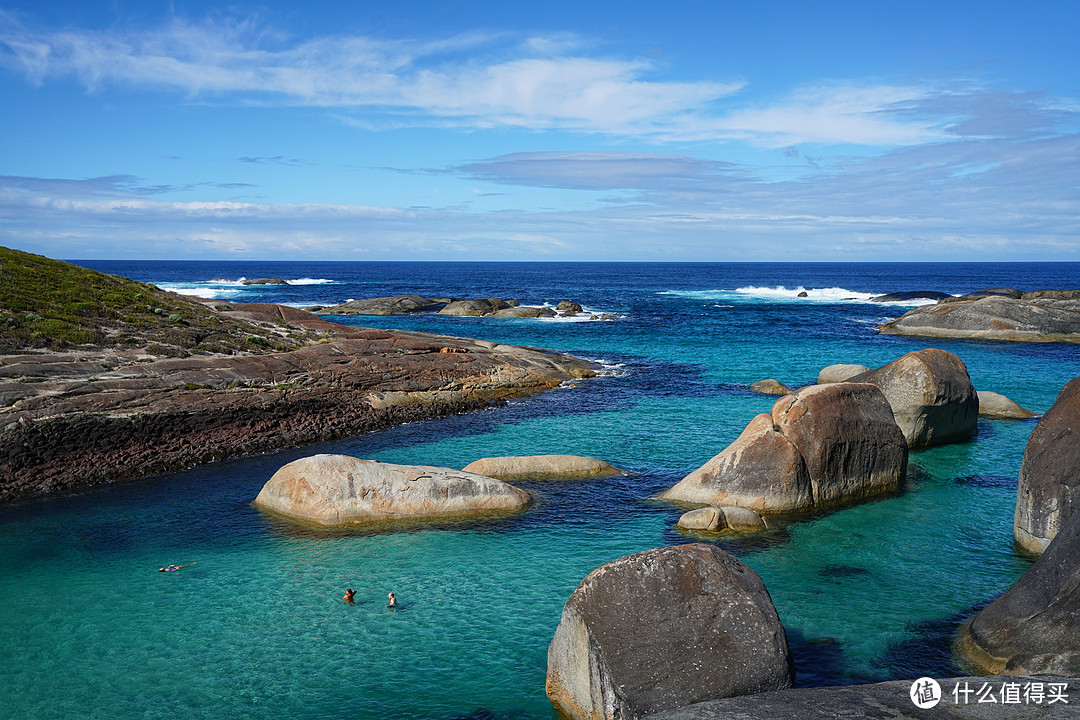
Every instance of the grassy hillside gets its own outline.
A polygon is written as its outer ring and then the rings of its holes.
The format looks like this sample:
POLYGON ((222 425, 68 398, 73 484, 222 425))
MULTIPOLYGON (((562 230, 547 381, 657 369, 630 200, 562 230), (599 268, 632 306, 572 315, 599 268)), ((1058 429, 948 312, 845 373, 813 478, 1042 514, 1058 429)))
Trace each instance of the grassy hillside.
MULTIPOLYGON (((226 316, 200 302, 142 283, 11 249, 0 247, 0 354, 12 354, 30 349, 117 348, 146 348, 151 354, 182 357, 193 354, 252 352, 295 349, 310 342, 312 333, 283 324, 253 323, 226 316)), ((229 305, 219 304, 219 310, 227 310, 229 305)))

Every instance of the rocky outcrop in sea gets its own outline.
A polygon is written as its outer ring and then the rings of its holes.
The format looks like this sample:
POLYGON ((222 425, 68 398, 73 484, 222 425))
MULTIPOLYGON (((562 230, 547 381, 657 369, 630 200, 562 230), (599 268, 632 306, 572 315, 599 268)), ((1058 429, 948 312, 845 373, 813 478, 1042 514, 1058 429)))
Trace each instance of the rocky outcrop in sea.
POLYGON ((491 298, 460 299, 444 298, 428 298, 418 295, 403 295, 386 297, 355 299, 334 306, 309 308, 320 315, 386 315, 424 313, 434 313, 452 316, 506 318, 572 317, 585 316, 589 319, 602 320, 612 320, 613 316, 586 312, 579 303, 568 301, 561 301, 553 308, 545 306, 522 306, 520 301, 491 298))
POLYGON ((621 475, 626 473, 604 461, 589 457, 569 455, 535 455, 531 456, 510 456, 483 458, 472 462, 463 469, 466 472, 474 473, 504 480, 524 478, 556 480, 562 480, 621 475))
POLYGON ((918 307, 909 311, 899 318, 879 326, 880 331, 889 334, 935 337, 1034 342, 1080 342, 1080 290, 1041 290, 1029 292, 1005 288, 984 290, 959 297, 950 297, 939 300, 937 304, 918 307))

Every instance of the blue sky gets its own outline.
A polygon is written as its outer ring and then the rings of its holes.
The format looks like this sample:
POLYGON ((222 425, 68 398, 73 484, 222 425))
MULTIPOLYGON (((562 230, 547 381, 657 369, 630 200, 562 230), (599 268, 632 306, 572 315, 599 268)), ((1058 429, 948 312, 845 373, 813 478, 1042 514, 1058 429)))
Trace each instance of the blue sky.
POLYGON ((929 260, 1080 260, 1080 3, 1069 0, 1017 2, 543 2, 245 3, 0 0, 0 244, 59 258, 414 260, 695 260, 706 261, 929 260))

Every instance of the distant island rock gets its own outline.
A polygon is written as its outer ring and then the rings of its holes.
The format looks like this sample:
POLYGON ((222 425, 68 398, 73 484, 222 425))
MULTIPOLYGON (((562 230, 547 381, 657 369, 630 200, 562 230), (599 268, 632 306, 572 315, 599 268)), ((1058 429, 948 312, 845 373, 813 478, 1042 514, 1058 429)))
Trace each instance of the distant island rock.
MULTIPOLYGON (((493 298, 460 299, 440 298, 428 298, 418 295, 394 296, 351 300, 334 306, 324 306, 315 311, 318 315, 385 315, 427 313, 466 317, 517 318, 558 317, 574 317, 584 313, 580 304, 570 301, 560 301, 555 308, 543 306, 522 306, 518 300, 508 300, 493 298)), ((611 320, 612 316, 586 313, 590 319, 611 320)))
POLYGON ((279 278, 259 278, 255 279, 246 279, 241 282, 242 285, 286 285, 290 284, 286 280, 279 278))
POLYGON ((546 479, 571 479, 620 475, 627 473, 603 461, 592 457, 552 454, 547 455, 491 457, 477 460, 466 466, 463 471, 487 476, 503 480, 529 478, 546 479))
POLYGON ((338 527, 419 521, 452 520, 519 513, 529 508, 533 502, 529 493, 490 477, 447 468, 384 463, 341 455, 321 454, 293 461, 280 468, 266 483, 254 501, 256 506, 283 516, 325 527, 338 527))
POLYGON ((571 720, 636 720, 649 714, 705 700, 790 688, 794 681, 794 667, 784 630, 764 583, 754 570, 722 549, 708 543, 651 549, 610 562, 589 573, 567 600, 548 652, 546 692, 559 713, 571 720))
POLYGON ((356 435, 406 422, 456 414, 535 394, 572 380, 596 375, 594 363, 537 349, 431 334, 342 326, 289 306, 201 299, 163 291, 155 286, 0 247, 0 502, 23 500, 115 481, 176 470, 229 457, 356 435))
POLYGON ((937 291, 924 291, 904 291, 891 293, 875 296, 870 298, 871 302, 887 303, 890 302, 908 302, 923 299, 939 300, 952 297, 950 294, 937 291))
POLYGON ((878 328, 882 333, 915 336, 1034 342, 1080 342, 1080 290, 1042 290, 1027 292, 1009 288, 996 288, 977 291, 963 296, 945 298, 933 305, 925 305, 909 311, 899 318, 885 323, 878 328))

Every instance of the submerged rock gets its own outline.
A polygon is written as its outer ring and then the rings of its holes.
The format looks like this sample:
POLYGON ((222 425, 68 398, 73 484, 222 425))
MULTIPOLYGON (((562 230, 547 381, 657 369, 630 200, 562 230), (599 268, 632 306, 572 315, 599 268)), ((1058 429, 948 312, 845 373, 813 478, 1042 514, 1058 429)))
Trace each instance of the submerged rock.
POLYGON ((1031 553, 1041 553, 1064 525, 1080 508, 1080 378, 1075 378, 1063 387, 1050 410, 1043 416, 1029 437, 1020 468, 1014 526, 1015 539, 1019 546, 1031 553))
POLYGON ((1000 673, 1007 668, 1016 673, 1047 670, 1054 673, 1075 672, 1080 651, 1080 513, 1070 517, 1039 559, 1014 586, 973 617, 963 630, 957 649, 961 659, 979 669, 992 673, 1000 673))
POLYGON ((785 633, 769 595, 759 576, 745 564, 713 545, 695 544, 649 550, 615 560, 591 572, 570 596, 548 651, 547 694, 558 711, 571 720, 635 720, 648 714, 700 701, 792 687, 794 668, 785 633))
POLYGON ((625 474, 623 471, 603 461, 591 457, 553 454, 549 455, 493 457, 476 460, 465 467, 463 471, 500 479, 529 478, 560 479, 569 479, 589 477, 599 477, 625 474))
POLYGON ((882 390, 903 433, 910 449, 914 449, 970 440, 977 432, 978 410, 978 397, 962 360, 954 354, 938 349, 927 349, 909 353, 882 367, 853 377, 849 381, 874 384, 882 390))
POLYGON ((867 366, 858 364, 834 364, 823 368, 819 373, 817 381, 818 384, 826 384, 844 382, 862 373, 868 372, 871 369, 867 366))
POLYGON ((1025 419, 1036 417, 1037 413, 1027 410, 1005 396, 991 391, 977 391, 979 403, 979 416, 994 419, 1025 419))
POLYGON ((254 501, 257 506, 287 517, 327 527, 357 525, 398 521, 441 520, 516 513, 529 509, 532 501, 529 493, 492 478, 447 468, 391 464, 345 456, 320 454, 294 461, 280 468, 264 486, 254 501))
POLYGON ((897 490, 906 472, 907 447, 882 391, 870 384, 841 383, 808 387, 776 400, 770 413, 757 415, 730 446, 658 497, 663 500, 714 505, 736 505, 767 514, 788 513, 856 501, 897 490))

